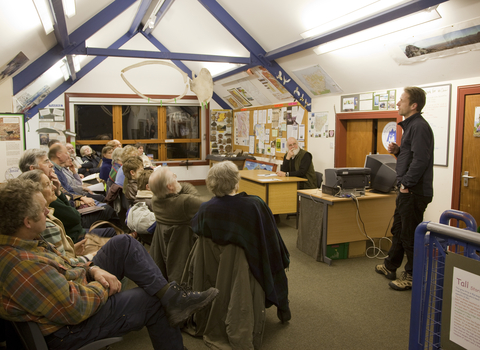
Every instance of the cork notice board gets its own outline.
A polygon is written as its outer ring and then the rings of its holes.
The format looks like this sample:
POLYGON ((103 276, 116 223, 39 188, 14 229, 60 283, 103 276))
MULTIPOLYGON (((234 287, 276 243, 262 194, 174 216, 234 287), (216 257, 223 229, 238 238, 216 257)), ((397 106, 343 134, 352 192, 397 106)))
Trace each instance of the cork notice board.
POLYGON ((286 141, 288 137, 295 137, 298 141, 301 148, 307 149, 307 135, 308 113, 302 106, 295 102, 290 103, 244 109, 232 111, 234 115, 233 146, 234 149, 241 149, 245 153, 249 153, 258 157, 274 157, 278 159, 282 159, 286 151, 286 141))

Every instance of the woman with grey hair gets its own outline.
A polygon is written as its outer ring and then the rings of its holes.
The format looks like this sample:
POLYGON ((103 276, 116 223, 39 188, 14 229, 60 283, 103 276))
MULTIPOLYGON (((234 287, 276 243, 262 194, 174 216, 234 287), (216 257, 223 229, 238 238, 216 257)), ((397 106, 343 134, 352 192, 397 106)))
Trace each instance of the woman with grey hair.
POLYGON ((238 193, 240 177, 237 166, 230 161, 223 161, 216 164, 209 170, 206 181, 207 188, 216 195, 211 200, 202 204, 198 212, 192 220, 192 229, 197 235, 209 238, 215 243, 222 245, 233 244, 243 248, 251 271, 255 278, 261 285, 265 293, 265 306, 277 305, 277 317, 283 323, 289 321, 291 317, 288 298, 288 282, 285 272, 289 265, 289 253, 278 230, 273 214, 264 201, 259 196, 249 195, 244 192, 238 193))

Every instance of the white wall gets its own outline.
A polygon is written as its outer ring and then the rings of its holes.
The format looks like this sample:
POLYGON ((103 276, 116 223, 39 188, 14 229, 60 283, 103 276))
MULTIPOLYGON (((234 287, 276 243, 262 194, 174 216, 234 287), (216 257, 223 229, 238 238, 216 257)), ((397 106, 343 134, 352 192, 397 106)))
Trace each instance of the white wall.
MULTIPOLYGON (((446 81, 431 82, 427 86, 433 85, 452 84, 452 89, 450 117, 450 128, 448 158, 448 167, 438 166, 434 166, 434 198, 427 208, 425 215, 425 220, 437 222, 442 212, 451 208, 452 192, 453 167, 454 161, 455 129, 457 116, 456 112, 457 106, 457 88, 460 86, 480 84, 480 76, 474 78, 446 81)), ((313 155, 315 169, 322 172, 327 168, 334 168, 334 138, 309 138, 308 149, 313 155)), ((341 111, 340 96, 325 96, 313 99, 312 104, 312 112, 328 112, 328 129, 335 130, 335 114, 334 110, 341 111)), ((397 100, 403 91, 403 87, 391 87, 397 90, 397 100)))

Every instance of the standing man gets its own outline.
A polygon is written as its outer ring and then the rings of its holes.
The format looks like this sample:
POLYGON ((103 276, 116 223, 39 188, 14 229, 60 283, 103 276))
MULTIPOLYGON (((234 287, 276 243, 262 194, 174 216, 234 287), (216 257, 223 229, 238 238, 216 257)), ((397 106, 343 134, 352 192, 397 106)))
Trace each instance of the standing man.
POLYGON ((317 188, 316 176, 312 160, 312 156, 311 153, 299 148, 297 140, 293 137, 289 137, 287 141, 288 152, 285 154, 281 170, 277 172, 277 175, 281 177, 285 177, 293 176, 307 179, 309 181, 299 183, 299 188, 304 189, 313 189, 317 188))
POLYGON ((416 228, 423 220, 423 215, 428 204, 432 201, 433 193, 433 166, 434 138, 432 130, 427 121, 422 117, 421 113, 426 101, 426 94, 423 89, 416 87, 406 87, 397 105, 399 114, 405 117, 399 124, 404 131, 400 148, 396 143, 390 143, 388 149, 397 159, 396 167, 398 192, 393 224, 391 230, 393 235, 392 244, 384 263, 375 267, 376 272, 393 281, 388 284, 392 289, 401 291, 412 289, 414 242, 414 233, 416 228), (407 257, 407 262, 400 278, 396 279, 396 271, 401 265, 405 253, 407 257))

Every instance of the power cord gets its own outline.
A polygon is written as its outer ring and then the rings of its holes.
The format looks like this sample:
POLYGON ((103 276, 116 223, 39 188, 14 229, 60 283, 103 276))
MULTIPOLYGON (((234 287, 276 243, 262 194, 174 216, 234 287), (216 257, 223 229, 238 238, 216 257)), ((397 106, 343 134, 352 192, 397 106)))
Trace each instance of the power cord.
POLYGON ((382 241, 385 240, 391 243, 391 239, 387 237, 388 230, 392 222, 393 216, 390 219, 385 232, 384 237, 379 238, 378 247, 374 240, 367 234, 365 226, 360 214, 358 198, 352 193, 350 195, 352 199, 356 206, 357 211, 356 212, 356 219, 359 230, 372 244, 371 246, 367 248, 365 252, 365 256, 372 259, 375 258, 380 259, 384 259, 388 256, 381 250, 382 241), (373 255, 369 255, 369 251, 373 251, 373 255))

